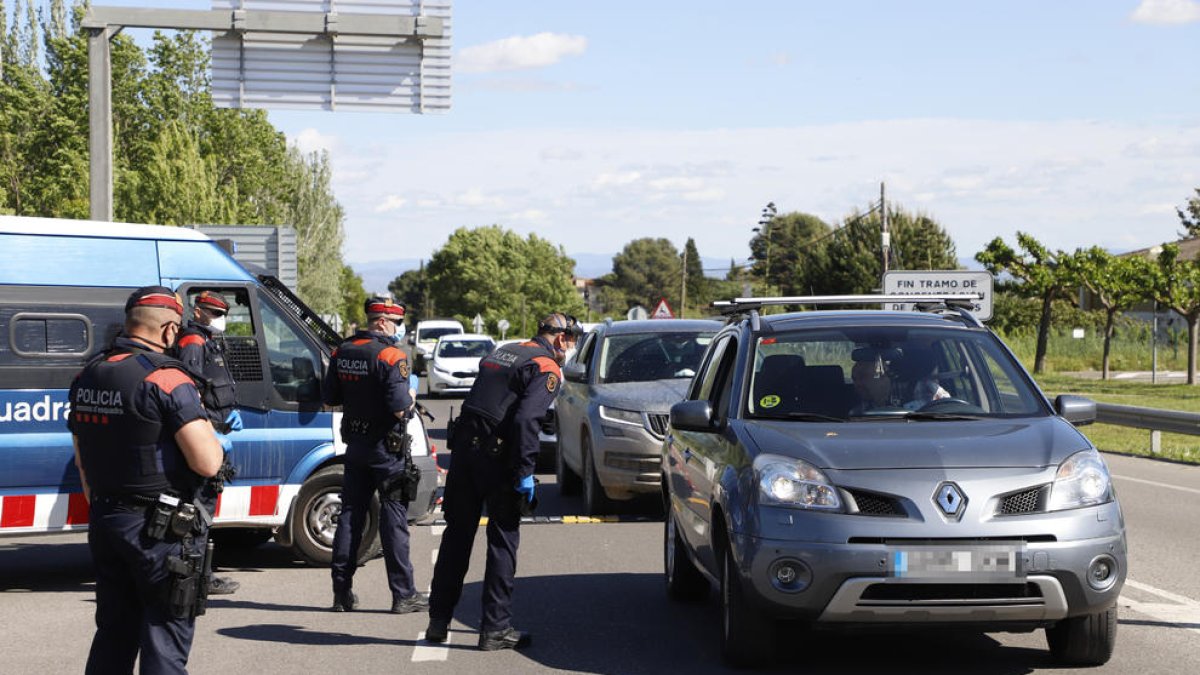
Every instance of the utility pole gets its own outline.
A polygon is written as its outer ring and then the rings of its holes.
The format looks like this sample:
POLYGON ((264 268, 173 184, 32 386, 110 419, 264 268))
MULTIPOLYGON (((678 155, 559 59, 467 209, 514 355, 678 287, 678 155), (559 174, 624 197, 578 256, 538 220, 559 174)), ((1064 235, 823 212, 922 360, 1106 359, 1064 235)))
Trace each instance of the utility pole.
POLYGON ((882 273, 880 286, 882 289, 884 285, 883 278, 887 275, 889 267, 890 237, 890 232, 888 228, 888 214, 886 206, 885 183, 881 182, 880 195, 881 233, 882 261, 882 273))
POLYGON ((686 298, 687 276, 687 272, 688 254, 686 244, 682 256, 682 266, 681 299, 679 312, 679 318, 684 318, 686 310, 686 298))

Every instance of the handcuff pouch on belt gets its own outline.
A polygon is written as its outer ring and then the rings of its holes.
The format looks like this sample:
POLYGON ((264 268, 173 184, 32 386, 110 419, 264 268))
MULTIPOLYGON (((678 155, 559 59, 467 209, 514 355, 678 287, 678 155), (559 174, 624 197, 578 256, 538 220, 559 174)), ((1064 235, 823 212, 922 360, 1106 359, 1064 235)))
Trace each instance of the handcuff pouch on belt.
POLYGON ((165 541, 172 535, 176 540, 204 533, 213 521, 210 513, 199 503, 185 502, 175 496, 164 493, 159 495, 147 512, 147 518, 144 530, 145 535, 152 540, 165 541))

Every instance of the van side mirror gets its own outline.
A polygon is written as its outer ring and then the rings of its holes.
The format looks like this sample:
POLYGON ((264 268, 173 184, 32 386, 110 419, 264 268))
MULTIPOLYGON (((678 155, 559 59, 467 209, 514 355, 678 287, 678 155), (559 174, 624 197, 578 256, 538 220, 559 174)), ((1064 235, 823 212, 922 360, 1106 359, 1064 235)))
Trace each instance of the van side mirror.
POLYGON ((562 368, 562 372, 564 379, 571 382, 582 383, 586 383, 587 377, 587 371, 585 365, 577 363, 567 363, 562 368))
POLYGON ((1055 400, 1055 409, 1057 413, 1069 422, 1076 426, 1081 426, 1093 423, 1097 418, 1097 407, 1095 402, 1089 398, 1073 395, 1058 395, 1055 400))
POLYGON ((670 425, 676 429, 688 431, 709 432, 716 432, 713 420, 713 412, 710 402, 706 400, 688 400, 673 405, 670 410, 670 425))

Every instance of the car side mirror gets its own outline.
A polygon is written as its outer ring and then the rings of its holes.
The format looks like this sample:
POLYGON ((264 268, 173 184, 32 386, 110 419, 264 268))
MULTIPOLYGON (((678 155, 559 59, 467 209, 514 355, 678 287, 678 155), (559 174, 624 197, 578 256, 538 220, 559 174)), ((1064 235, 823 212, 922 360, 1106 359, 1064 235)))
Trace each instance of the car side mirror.
POLYGON ((567 363, 562 368, 563 378, 570 382, 585 383, 587 378, 587 369, 583 364, 577 363, 567 363))
POLYGON ((1093 423, 1097 418, 1097 407, 1095 401, 1088 398, 1074 395, 1058 395, 1055 400, 1055 408, 1057 413, 1069 422, 1076 426, 1081 426, 1093 423))
POLYGON ((673 405, 670 410, 670 422, 672 427, 679 430, 705 432, 716 432, 713 422, 713 413, 711 403, 706 400, 688 400, 673 405))

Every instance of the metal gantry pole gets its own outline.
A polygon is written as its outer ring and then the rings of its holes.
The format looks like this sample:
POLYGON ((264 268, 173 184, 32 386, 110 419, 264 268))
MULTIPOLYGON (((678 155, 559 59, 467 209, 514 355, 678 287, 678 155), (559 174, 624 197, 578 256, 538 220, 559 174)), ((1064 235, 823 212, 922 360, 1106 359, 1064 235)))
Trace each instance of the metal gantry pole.
POLYGON ((113 150, 112 127, 110 38, 114 35, 114 29, 108 26, 89 29, 88 48, 88 68, 89 134, 90 216, 92 220, 109 221, 113 220, 113 173, 112 162, 113 150))

